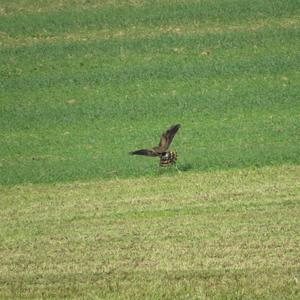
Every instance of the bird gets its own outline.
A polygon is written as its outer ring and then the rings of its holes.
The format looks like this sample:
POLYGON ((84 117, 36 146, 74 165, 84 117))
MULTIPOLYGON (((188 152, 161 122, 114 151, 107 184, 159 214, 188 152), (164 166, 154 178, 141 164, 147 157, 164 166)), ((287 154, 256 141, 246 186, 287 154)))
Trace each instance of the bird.
POLYGON ((159 165, 162 167, 166 167, 176 163, 177 158, 177 154, 176 151, 172 151, 168 150, 169 147, 175 135, 181 126, 180 124, 177 124, 172 126, 163 133, 162 134, 160 140, 159 145, 154 147, 150 149, 142 149, 134 151, 129 152, 129 154, 134 155, 141 155, 153 157, 159 157, 160 161, 159 165))

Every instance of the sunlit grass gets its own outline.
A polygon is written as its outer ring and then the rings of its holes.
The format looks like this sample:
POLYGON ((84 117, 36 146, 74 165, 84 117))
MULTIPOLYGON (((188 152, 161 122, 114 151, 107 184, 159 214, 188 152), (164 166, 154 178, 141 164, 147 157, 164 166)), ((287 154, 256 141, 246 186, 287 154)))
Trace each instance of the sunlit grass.
POLYGON ((0 298, 7 299, 239 299, 298 299, 300 274, 299 253, 300 153, 299 42, 299 1, 193 0, 184 1, 168 0, 102 0, 1 0, 0 5, 0 298), (162 132, 175 122, 182 125, 172 144, 179 156, 177 168, 159 168, 157 159, 129 156, 127 151, 157 145, 162 132))
POLYGON ((252 170, 178 173, 174 176, 162 176, 158 178, 147 178, 69 183, 50 185, 26 185, 0 189, 2 197, 0 215, 1 246, 0 253, 0 295, 4 298, 69 298, 90 297, 94 299, 212 299, 255 298, 298 299, 300 272, 299 258, 300 168, 291 166, 281 166, 252 170))

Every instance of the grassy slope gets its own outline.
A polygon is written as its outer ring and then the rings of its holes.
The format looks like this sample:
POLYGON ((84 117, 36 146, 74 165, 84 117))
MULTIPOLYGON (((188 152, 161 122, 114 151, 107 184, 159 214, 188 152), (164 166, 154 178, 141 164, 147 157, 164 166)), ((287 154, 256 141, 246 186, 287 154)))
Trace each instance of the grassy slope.
POLYGON ((298 52, 299 8, 297 1, 225 0, 182 1, 46 0, 1 0, 0 6, 0 298, 74 298, 142 299, 269 298, 300 298, 299 284, 300 274, 299 253, 300 145, 299 56, 298 52), (158 170, 157 161, 136 157, 127 159, 127 150, 154 144, 163 129, 175 122, 184 124, 173 144, 180 156, 178 167, 184 172, 158 170), (153 174, 157 177, 127 178, 153 174), (104 182, 95 178, 116 178, 104 182), (63 183, 73 180, 83 180, 87 182, 63 183), (267 166, 260 169, 251 166, 267 166))
POLYGON ((48 185, 27 185, 1 188, 0 193, 6 196, 1 200, 0 219, 1 244, 0 253, 0 297, 7 299, 82 297, 89 299, 201 299, 263 299, 299 299, 300 264, 299 259, 300 231, 300 166, 284 166, 279 167, 266 167, 259 170, 246 169, 197 173, 182 173, 177 176, 162 176, 159 181, 154 178, 129 179, 48 185))
POLYGON ((150 159, 127 157, 127 152, 138 147, 153 146, 162 131, 173 123, 180 122, 184 125, 173 143, 180 156, 179 168, 200 170, 299 163, 300 154, 299 125, 300 102, 299 97, 299 53, 298 49, 299 23, 297 1, 184 1, 117 1, 57 1, 28 1, 1 1, 0 43, 0 115, 0 184, 6 184, 54 182, 96 178, 126 177, 157 174, 157 162, 150 159))

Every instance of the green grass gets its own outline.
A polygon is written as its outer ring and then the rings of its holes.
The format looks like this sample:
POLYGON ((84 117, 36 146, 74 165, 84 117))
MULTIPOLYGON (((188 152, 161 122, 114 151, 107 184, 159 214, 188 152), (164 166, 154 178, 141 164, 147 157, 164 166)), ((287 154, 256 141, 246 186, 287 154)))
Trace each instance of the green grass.
POLYGON ((0 184, 6 185, 84 180, 96 178, 122 178, 157 175, 158 162, 153 159, 127 156, 128 151, 142 147, 150 147, 156 144, 162 131, 175 123, 182 123, 182 128, 172 144, 179 154, 178 167, 182 170, 200 171, 286 164, 299 164, 300 160, 299 38, 299 6, 297 1, 186 1, 85 1, 28 1, 1 1, 0 42, 0 136, 0 184))
POLYGON ((0 299, 300 299, 300 263, 299 259, 300 233, 300 111, 299 0, 186 0, 101 0, 0 0, 0 299), (128 156, 129 151, 158 144, 160 133, 176 122, 183 124, 171 146, 178 151, 178 168, 161 169, 156 159, 128 156))
POLYGON ((0 263, 0 297, 4 299, 60 299, 64 298, 111 299, 300 299, 300 263, 299 258, 300 166, 282 166, 257 169, 232 170, 196 173, 192 172, 158 178, 147 178, 67 183, 51 185, 25 185, 1 188, 0 230, 1 234, 0 263))

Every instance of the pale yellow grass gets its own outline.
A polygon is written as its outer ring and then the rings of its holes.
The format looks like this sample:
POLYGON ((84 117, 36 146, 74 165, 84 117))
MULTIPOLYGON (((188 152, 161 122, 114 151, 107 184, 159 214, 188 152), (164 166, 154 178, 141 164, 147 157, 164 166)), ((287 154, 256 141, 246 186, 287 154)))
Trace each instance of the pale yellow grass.
POLYGON ((281 166, 251 169, 197 173, 183 172, 176 175, 118 180, 82 182, 48 185, 25 185, 1 188, 1 208, 0 212, 1 228, 0 278, 2 283, 0 295, 13 298, 17 295, 24 297, 76 297, 89 295, 94 298, 137 299, 145 298, 156 299, 230 297, 293 298, 299 294, 300 266, 299 254, 300 244, 300 166, 281 166))

